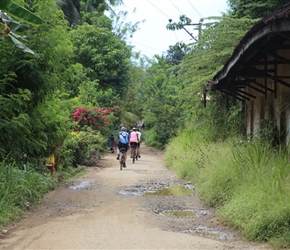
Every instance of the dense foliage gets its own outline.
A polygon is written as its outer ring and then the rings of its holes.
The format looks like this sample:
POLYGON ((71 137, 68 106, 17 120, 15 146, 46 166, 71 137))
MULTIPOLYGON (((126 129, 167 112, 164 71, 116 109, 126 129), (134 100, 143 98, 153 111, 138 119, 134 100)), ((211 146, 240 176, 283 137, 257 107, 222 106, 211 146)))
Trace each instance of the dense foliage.
MULTIPOLYGON (((243 105, 236 100, 213 91, 204 96, 204 84, 214 76, 223 66, 244 34, 261 18, 270 13, 281 4, 289 1, 281 0, 252 1, 242 0, 229 0, 229 10, 220 17, 206 18, 199 24, 199 39, 190 44, 178 43, 169 47, 166 53, 149 59, 132 52, 125 39, 138 29, 138 24, 124 23, 125 12, 110 18, 103 13, 123 1, 86 0, 44 1, 28 0, 0 1, 0 16, 4 21, 0 22, 0 49, 2 61, 0 68, 0 187, 0 226, 12 219, 17 219, 26 208, 34 204, 55 185, 55 179, 51 180, 46 165, 47 158, 52 155, 56 156, 57 175, 61 175, 84 164, 93 165, 108 149, 108 135, 119 128, 120 124, 132 127, 138 120, 145 119, 145 128, 143 137, 148 145, 166 149, 166 163, 183 177, 198 184, 201 197, 209 204, 220 208, 219 215, 222 220, 240 229, 248 239, 267 240, 280 237, 283 241, 290 242, 287 226, 289 221, 288 206, 281 205, 283 200, 289 200, 287 179, 289 175, 286 160, 279 150, 269 158, 271 150, 266 144, 248 144, 243 141, 243 105), (257 200, 269 210, 257 209, 253 200, 257 200), (14 20, 23 21, 16 28, 14 20), (269 203, 277 210, 270 210, 269 203), (10 218, 7 211, 14 211, 10 218), (174 157, 177 153, 185 158, 174 157), (266 190, 269 195, 258 190, 266 190), (251 179, 246 175, 251 172, 251 179), (276 191, 280 196, 275 198, 276 191)), ((187 24, 191 20, 183 15, 182 20, 187 24)), ((182 23, 174 28, 182 28, 182 23)))
MULTIPOLYGON (((41 1, 1 1, 1 9, 8 14, 0 12, 2 20, 1 27, 0 51, 2 55, 2 62, 0 68, 0 87, 1 91, 0 100, 0 157, 2 176, 0 173, 0 227, 12 219, 18 219, 21 211, 36 203, 47 192, 54 186, 58 178, 51 180, 50 173, 46 165, 49 161, 49 156, 54 156, 55 160, 54 165, 57 170, 56 177, 62 178, 73 167, 93 164, 103 155, 107 148, 107 138, 110 130, 120 126, 120 113, 118 107, 120 95, 126 91, 129 80, 130 56, 130 49, 122 39, 112 31, 112 21, 102 13, 107 7, 97 4, 87 5, 89 1, 79 1, 80 6, 84 9, 91 6, 100 7, 101 11, 94 8, 79 14, 85 16, 85 23, 80 20, 72 26, 66 21, 68 12, 64 13, 55 0, 41 1), (85 107, 86 114, 79 116, 75 113, 79 107, 85 107), (7 211, 12 211, 11 206, 15 208, 16 212, 7 217, 7 211), (14 23, 19 20, 24 24, 18 24, 18 29, 14 28, 14 23), (11 188, 23 187, 22 192, 11 188), (28 183, 27 188, 23 183, 28 183)), ((69 1, 63 1, 62 4, 69 4, 69 1)))
POLYGON ((256 18, 261 18, 266 16, 270 14, 279 6, 288 2, 290 1, 286 0, 258 0, 254 1, 244 0, 228 0, 231 15, 232 15, 237 18, 243 18, 243 17, 255 19, 256 18))

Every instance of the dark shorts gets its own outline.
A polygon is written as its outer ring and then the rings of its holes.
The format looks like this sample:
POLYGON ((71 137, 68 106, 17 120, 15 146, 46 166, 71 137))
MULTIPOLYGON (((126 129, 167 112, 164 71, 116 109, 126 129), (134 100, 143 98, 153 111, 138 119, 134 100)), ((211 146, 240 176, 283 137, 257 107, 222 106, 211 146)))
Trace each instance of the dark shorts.
POLYGON ((128 150, 128 144, 119 143, 118 146, 118 147, 120 151, 123 147, 124 148, 126 153, 128 150))
POLYGON ((137 142, 130 142, 131 149, 132 148, 137 148, 138 144, 137 142))

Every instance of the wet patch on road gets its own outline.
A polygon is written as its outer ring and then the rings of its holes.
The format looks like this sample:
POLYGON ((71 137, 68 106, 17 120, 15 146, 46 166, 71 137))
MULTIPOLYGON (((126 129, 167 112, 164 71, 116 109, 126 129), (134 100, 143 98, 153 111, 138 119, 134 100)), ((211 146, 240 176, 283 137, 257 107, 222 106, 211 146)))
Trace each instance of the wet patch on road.
POLYGON ((168 211, 164 211, 163 214, 168 216, 183 217, 196 217, 196 213, 194 211, 186 210, 166 210, 168 211))
POLYGON ((71 202, 73 203, 65 202, 58 202, 54 204, 54 207, 58 212, 63 211, 71 211, 80 210, 93 209, 98 207, 100 205, 98 204, 89 204, 79 201, 81 202, 71 202))
POLYGON ((119 191, 119 194, 130 196, 130 195, 135 196, 137 195, 142 196, 170 196, 179 197, 190 196, 194 194, 195 188, 195 187, 189 184, 171 183, 150 183, 146 185, 139 185, 132 187, 126 188, 123 190, 119 191))
POLYGON ((118 192, 119 194, 129 196, 142 196, 144 192, 148 191, 147 190, 147 187, 139 185, 136 186, 128 188, 125 188, 125 189, 118 192))
POLYGON ((194 194, 194 187, 182 186, 184 185, 169 184, 171 185, 168 185, 161 187, 156 186, 145 192, 144 193, 143 195, 146 196, 173 196, 177 197, 190 196, 194 194))
POLYGON ((97 186, 98 186, 95 180, 84 180, 86 181, 70 182, 65 184, 64 186, 70 189, 75 190, 91 190, 97 186))
POLYGON ((188 217, 186 218, 192 217, 197 218, 213 214, 210 212, 212 211, 207 210, 197 207, 192 207, 180 206, 176 204, 169 204, 165 205, 161 204, 156 204, 151 206, 151 209, 154 213, 170 217, 177 218, 183 218, 188 217))
POLYGON ((205 226, 201 226, 191 229, 184 230, 181 232, 186 233, 188 233, 196 236, 200 236, 208 238, 224 240, 231 240, 238 239, 241 237, 237 237, 237 235, 220 231, 211 228, 203 227, 205 226))
POLYGON ((152 216, 156 215, 163 228, 166 230, 184 233, 186 233, 197 236, 221 240, 233 240, 240 239, 240 236, 231 232, 228 228, 216 222, 214 218, 214 208, 207 208, 201 203, 197 201, 195 190, 195 187, 189 183, 183 183, 180 181, 163 181, 159 182, 148 182, 144 184, 127 187, 117 193, 127 196, 135 196, 144 197, 143 201, 144 203, 144 210, 151 212, 152 216))
POLYGON ((93 183, 89 181, 84 181, 78 184, 69 186, 70 189, 77 190, 85 190, 89 189, 89 187, 93 185, 93 183))

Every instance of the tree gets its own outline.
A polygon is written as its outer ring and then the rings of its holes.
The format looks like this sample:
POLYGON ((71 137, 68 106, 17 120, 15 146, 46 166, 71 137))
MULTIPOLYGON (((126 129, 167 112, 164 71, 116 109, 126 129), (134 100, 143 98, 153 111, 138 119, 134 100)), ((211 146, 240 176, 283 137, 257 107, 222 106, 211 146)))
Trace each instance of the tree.
POLYGON ((81 5, 80 0, 56 0, 56 3, 58 7, 62 10, 66 19, 67 19, 69 23, 72 27, 79 23, 79 22, 81 19, 81 5))
POLYGON ((179 94, 179 86, 176 81, 176 76, 174 72, 176 66, 169 64, 165 56, 160 57, 156 56, 156 61, 152 61, 152 65, 146 71, 142 84, 137 85, 136 93, 138 93, 135 104, 142 107, 142 116, 146 121, 146 129, 151 131, 152 134, 156 134, 155 142, 152 145, 161 147, 165 145, 171 137, 173 137, 177 133, 179 118, 180 118, 178 106, 176 102, 176 98, 179 94))
POLYGON ((288 2, 290 1, 286 0, 258 0, 254 1, 244 0, 229 0, 228 3, 229 3, 230 11, 231 15, 237 18, 252 18, 250 19, 262 18, 268 15, 272 12, 279 6, 288 2))
POLYGON ((36 25, 39 24, 43 24, 44 22, 44 20, 38 16, 22 6, 18 4, 14 1, 10 0, 1 0, 0 5, 0 10, 1 10, 8 13, 9 14, 13 17, 24 22, 36 25))
POLYGON ((109 29, 92 25, 84 24, 71 32, 72 40, 76 49, 74 58, 76 62, 82 64, 85 68, 86 75, 90 81, 98 80, 101 89, 111 88, 115 90, 117 94, 124 93, 125 90, 128 83, 129 75, 128 75, 130 60, 130 49, 126 46, 125 42, 121 41, 116 35, 112 33, 109 29))
POLYGON ((19 48, 23 51, 31 54, 35 55, 34 51, 33 51, 22 42, 18 39, 20 39, 27 42, 28 40, 26 36, 18 35, 28 30, 27 26, 26 26, 15 20, 6 13, 7 11, 11 15, 17 19, 25 22, 26 23, 35 25, 44 23, 44 20, 39 17, 33 13, 23 7, 23 6, 19 5, 13 1, 4 0, 0 2, 0 41, 5 39, 12 42, 19 48))
POLYGON ((113 11, 111 7, 111 6, 115 6, 118 5, 123 4, 122 0, 81 0, 85 3, 86 9, 86 11, 90 11, 89 12, 97 10, 103 12, 106 10, 110 10, 113 11))
MULTIPOLYGON (((27 30, 27 34, 30 38, 30 45, 33 51, 37 52, 38 57, 32 57, 19 51, 16 47, 9 43, 1 43, 0 50, 3 62, 0 66, 0 90, 1 88, 0 103, 1 107, 0 112, 0 158, 2 159, 8 156, 13 160, 21 162, 21 159, 25 153, 31 158, 38 159, 47 154, 47 150, 53 143, 57 143, 60 137, 55 136, 63 131, 67 132, 66 113, 66 108, 62 106, 54 107, 55 112, 62 110, 63 117, 59 116, 59 112, 57 117, 54 112, 44 111, 41 107, 45 106, 48 100, 54 100, 54 95, 58 98, 63 98, 63 95, 57 95, 56 92, 62 90, 63 82, 66 81, 64 73, 72 55, 72 45, 68 38, 67 29, 67 25, 61 18, 61 12, 56 9, 54 0, 42 2, 37 4, 37 11, 43 14, 42 18, 48 22, 27 30), (48 13, 46 9, 55 10, 48 13)), ((63 104, 67 102, 56 102, 57 98, 53 104, 63 104)))
POLYGON ((70 25, 71 26, 73 27, 81 21, 81 11, 88 12, 90 12, 99 11, 103 13, 106 10, 112 10, 111 6, 109 5, 113 6, 122 4, 122 0, 112 0, 108 1, 104 0, 56 0, 56 2, 59 8, 61 8, 64 13, 64 14, 70 25), (80 7, 83 6, 83 8, 80 7))
POLYGON ((175 65, 176 65, 180 64, 185 55, 189 53, 191 49, 191 47, 186 45, 185 43, 179 42, 174 45, 169 46, 169 50, 168 48, 166 57, 168 61, 168 63, 175 65))

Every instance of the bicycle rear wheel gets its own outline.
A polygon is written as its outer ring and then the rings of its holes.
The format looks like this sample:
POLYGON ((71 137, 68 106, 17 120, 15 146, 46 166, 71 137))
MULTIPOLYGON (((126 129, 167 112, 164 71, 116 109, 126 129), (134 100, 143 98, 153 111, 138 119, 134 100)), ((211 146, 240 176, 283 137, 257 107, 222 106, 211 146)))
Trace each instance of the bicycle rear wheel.
POLYGON ((120 161, 120 170, 124 169, 123 168, 124 162, 124 158, 123 154, 121 154, 120 161))
POLYGON ((135 163, 136 155, 136 150, 137 149, 133 148, 133 154, 132 159, 133 165, 135 163))

